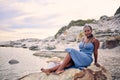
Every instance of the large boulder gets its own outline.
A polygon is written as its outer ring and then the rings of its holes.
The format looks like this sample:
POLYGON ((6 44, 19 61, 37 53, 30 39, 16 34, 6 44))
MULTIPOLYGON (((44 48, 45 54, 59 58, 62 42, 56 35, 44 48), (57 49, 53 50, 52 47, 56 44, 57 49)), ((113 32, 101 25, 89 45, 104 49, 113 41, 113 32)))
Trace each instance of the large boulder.
POLYGON ((120 36, 115 36, 113 37, 107 37, 106 42, 105 40, 102 44, 102 49, 108 48, 109 49, 114 48, 120 45, 120 36))
POLYGON ((112 78, 110 74, 103 66, 97 67, 93 65, 91 65, 91 66, 85 69, 86 70, 82 70, 71 68, 66 70, 62 73, 58 75, 56 75, 52 73, 50 75, 46 75, 46 74, 42 72, 38 73, 33 73, 25 76, 19 79, 20 80, 112 80, 112 78))

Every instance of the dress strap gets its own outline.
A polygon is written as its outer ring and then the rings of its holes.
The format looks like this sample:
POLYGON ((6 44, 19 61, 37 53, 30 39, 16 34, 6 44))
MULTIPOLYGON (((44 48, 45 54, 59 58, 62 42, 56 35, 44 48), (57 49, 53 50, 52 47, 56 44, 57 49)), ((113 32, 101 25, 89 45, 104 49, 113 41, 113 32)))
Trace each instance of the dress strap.
POLYGON ((82 42, 84 42, 84 38, 82 38, 82 42))
POLYGON ((84 39, 83 37, 81 42, 83 43, 82 48, 84 48, 85 42, 84 43, 84 39))

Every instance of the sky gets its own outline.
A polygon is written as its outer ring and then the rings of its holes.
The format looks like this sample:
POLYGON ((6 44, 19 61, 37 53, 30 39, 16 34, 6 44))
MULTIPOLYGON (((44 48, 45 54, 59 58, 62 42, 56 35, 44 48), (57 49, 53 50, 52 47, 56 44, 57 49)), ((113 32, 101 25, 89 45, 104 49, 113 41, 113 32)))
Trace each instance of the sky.
POLYGON ((50 36, 54 36, 61 27, 68 25, 71 20, 75 20, 82 19, 84 20, 89 19, 94 19, 98 20, 102 15, 113 16, 117 9, 119 8, 120 4, 120 0, 0 0, 0 41, 18 40, 19 39, 34 38, 43 39, 50 36))

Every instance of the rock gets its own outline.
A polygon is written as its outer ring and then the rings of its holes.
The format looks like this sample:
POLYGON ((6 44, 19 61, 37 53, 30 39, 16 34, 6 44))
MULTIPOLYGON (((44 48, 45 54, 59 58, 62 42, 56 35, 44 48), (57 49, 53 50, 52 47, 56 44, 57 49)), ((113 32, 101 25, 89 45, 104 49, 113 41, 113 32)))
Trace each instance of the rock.
POLYGON ((0 43, 0 47, 13 47, 14 43, 13 41, 5 41, 7 42, 0 43))
POLYGON ((112 80, 112 78, 110 74, 104 67, 100 66, 99 68, 95 66, 91 66, 87 68, 86 69, 79 73, 76 73, 74 76, 74 80, 112 80))
POLYGON ((39 50, 38 46, 32 46, 28 48, 31 50, 39 50))
POLYGON ((48 45, 44 48, 47 50, 52 50, 56 48, 55 45, 48 45))
POLYGON ((21 47, 23 48, 27 48, 26 44, 22 44, 21 47))
POLYGON ((36 52, 33 54, 34 56, 47 57, 49 58, 54 57, 58 57, 63 59, 65 57, 66 53, 65 51, 40 51, 36 52))
POLYGON ((77 39, 80 32, 82 32, 83 28, 83 26, 73 26, 63 32, 58 38, 60 41, 63 40, 69 42, 75 42, 77 39))
POLYGON ((11 64, 16 64, 20 62, 14 59, 13 59, 9 61, 9 64, 13 65, 11 64))
POLYGON ((106 41, 106 47, 110 49, 113 48, 117 47, 118 45, 118 41, 116 40, 109 40, 111 41, 106 41))
POLYGON ((109 21, 110 19, 111 18, 105 15, 104 15, 100 17, 100 20, 104 20, 109 21))
POLYGON ((109 49, 114 48, 120 45, 120 36, 116 36, 114 37, 107 37, 106 42, 105 40, 102 44, 102 49, 108 48, 109 49))
POLYGON ((19 79, 20 80, 112 80, 112 78, 109 72, 103 67, 102 66, 98 67, 97 67, 93 65, 91 65, 91 66, 85 69, 86 70, 82 70, 71 68, 66 70, 62 73, 58 75, 53 74, 51 73, 50 75, 46 75, 46 74, 42 72, 38 73, 33 73, 25 76, 19 79))
POLYGON ((102 41, 101 47, 102 49, 106 49, 106 41, 104 41, 103 43, 102 41))

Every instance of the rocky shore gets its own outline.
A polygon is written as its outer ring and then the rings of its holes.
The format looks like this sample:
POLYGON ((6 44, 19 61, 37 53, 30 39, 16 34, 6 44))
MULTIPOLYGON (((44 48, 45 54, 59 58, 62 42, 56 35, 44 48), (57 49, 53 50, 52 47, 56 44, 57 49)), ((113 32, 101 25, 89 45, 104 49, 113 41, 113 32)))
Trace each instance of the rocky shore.
POLYGON ((43 72, 30 74, 19 79, 20 80, 112 80, 112 78, 108 70, 106 70, 103 66, 97 67, 93 65, 92 65, 87 68, 83 70, 76 69, 72 68, 66 70, 62 73, 58 75, 56 75, 53 73, 52 73, 49 75, 47 75, 44 73, 43 72))
POLYGON ((83 36, 83 31, 82 33, 83 27, 84 25, 88 25, 92 26, 93 30, 93 34, 100 42, 99 55, 98 62, 106 68, 111 73, 112 77, 113 80, 120 80, 120 11, 120 6, 119 8, 114 16, 109 17, 105 15, 100 17, 100 19, 98 20, 92 20, 88 23, 86 23, 90 20, 83 20, 71 21, 68 25, 68 26, 63 27, 54 35, 56 36, 49 37, 45 39, 41 40, 42 39, 32 39, 34 38, 27 39, 23 39, 14 41, 0 42, 0 47, 10 47, 23 48, 27 48, 31 50, 36 50, 37 52, 32 55, 44 57, 56 57, 56 56, 62 59, 64 59, 66 52, 64 52, 65 48, 73 48, 78 49, 78 45, 80 40, 81 40, 83 36), (85 23, 83 25, 79 24, 81 23, 85 23))
MULTIPOLYGON (((113 49, 99 49, 99 53, 98 62, 102 65, 110 72, 112 76, 112 80, 119 80, 120 78, 120 46, 117 47, 113 49)), ((67 52, 62 52, 62 53, 58 51, 59 52, 47 52, 49 51, 43 52, 39 51, 33 54, 33 55, 37 56, 46 57, 55 57, 55 56, 59 57, 63 59, 65 57, 66 53, 67 52)))

